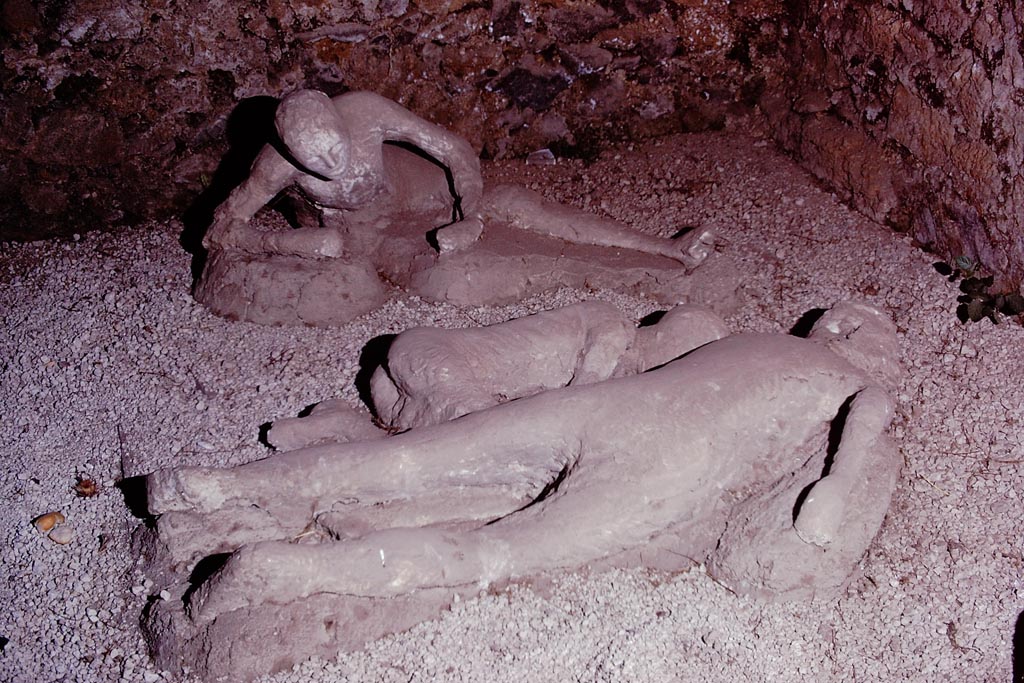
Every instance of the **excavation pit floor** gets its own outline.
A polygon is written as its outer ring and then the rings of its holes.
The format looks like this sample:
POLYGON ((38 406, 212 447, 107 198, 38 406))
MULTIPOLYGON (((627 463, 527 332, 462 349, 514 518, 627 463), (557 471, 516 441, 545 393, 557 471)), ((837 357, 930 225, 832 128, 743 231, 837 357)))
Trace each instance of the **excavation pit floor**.
MULTIPOLYGON (((1021 494, 1024 489, 1024 376, 1020 364, 1024 330, 1018 322, 962 324, 955 315, 959 291, 911 241, 847 208, 762 139, 709 132, 608 149, 592 163, 563 159, 550 166, 501 161, 483 164, 488 183, 513 182, 663 237, 690 226, 711 227, 743 272, 742 305, 728 320, 734 331, 788 332, 807 312, 851 299, 869 302, 891 315, 898 327, 904 377, 893 431, 905 464, 888 516, 843 598, 786 604, 736 596, 697 567, 673 577, 643 571, 581 572, 462 600, 440 618, 331 661, 309 660, 261 681, 775 681, 1011 680, 1024 600, 1021 494)), ((162 599, 132 553, 129 536, 138 524, 114 482, 172 465, 232 465, 271 455, 259 439, 261 425, 333 396, 359 403, 354 383, 361 348, 371 338, 417 325, 478 326, 592 297, 609 301, 637 319, 660 308, 653 301, 612 291, 560 289, 509 306, 459 307, 399 295, 349 324, 335 328, 265 327, 219 319, 191 299, 190 257, 178 244, 182 226, 172 222, 108 233, 83 231, 79 240, 0 245, 3 431, 0 532, 3 538, 0 626, 0 681, 188 681, 188 671, 160 671, 149 660, 138 624, 147 601, 162 599), (58 544, 32 526, 33 518, 52 511, 62 512, 70 542, 58 544), (84 498, 74 490, 78 478, 96 481, 100 492, 84 498)))

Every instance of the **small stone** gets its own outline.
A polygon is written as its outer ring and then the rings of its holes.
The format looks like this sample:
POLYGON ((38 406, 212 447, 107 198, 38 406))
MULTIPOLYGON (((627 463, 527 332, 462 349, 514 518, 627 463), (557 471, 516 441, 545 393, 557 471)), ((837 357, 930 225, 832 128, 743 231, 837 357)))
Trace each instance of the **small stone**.
POLYGON ((92 497, 98 494, 100 490, 99 486, 93 479, 85 477, 79 476, 76 479, 76 483, 73 489, 77 496, 85 498, 92 497))
POLYGON ((72 541, 74 537, 74 530, 69 525, 62 525, 52 530, 48 535, 51 541, 61 545, 66 545, 72 541))
POLYGON ((33 520, 33 524, 39 532, 44 534, 49 532, 59 525, 65 523, 65 517, 60 511, 54 511, 39 516, 33 520))
POLYGON ((543 148, 530 153, 527 157, 526 163, 530 165, 550 165, 555 164, 557 160, 549 148, 543 148))
POLYGON ((448 253, 465 248, 479 239, 483 230, 483 222, 478 218, 470 218, 442 229, 435 233, 440 253, 448 253))

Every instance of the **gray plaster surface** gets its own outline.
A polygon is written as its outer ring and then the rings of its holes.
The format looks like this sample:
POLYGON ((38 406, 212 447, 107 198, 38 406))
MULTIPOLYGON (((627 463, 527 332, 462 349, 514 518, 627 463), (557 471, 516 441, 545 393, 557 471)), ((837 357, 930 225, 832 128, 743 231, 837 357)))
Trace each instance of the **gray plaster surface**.
POLYGON ((649 370, 730 333, 725 322, 710 309, 690 304, 675 306, 654 324, 638 326, 614 305, 599 301, 586 301, 492 325, 470 328, 415 327, 401 332, 389 345, 386 358, 375 368, 370 379, 371 407, 382 426, 395 430, 434 424, 506 402, 571 385, 576 387, 649 370))
MULTIPOLYGON (((800 599, 836 597, 883 520, 901 464, 887 433, 895 402, 871 372, 876 354, 883 363, 896 361, 895 327, 879 310, 863 304, 839 303, 821 316, 806 339, 784 334, 739 334, 713 339, 650 371, 556 386, 503 403, 469 405, 467 414, 429 415, 425 423, 390 437, 321 443, 232 468, 182 467, 159 470, 145 477, 147 510, 158 517, 141 548, 151 577, 181 566, 185 572, 166 586, 173 599, 152 605, 145 626, 162 666, 194 665, 207 678, 241 679, 284 662, 355 649, 374 637, 411 626, 411 605, 398 611, 399 620, 378 617, 392 608, 391 597, 426 607, 446 607, 450 595, 621 559, 626 566, 659 567, 681 556, 707 563, 712 576, 737 592, 800 599), (381 630, 363 634, 352 617, 302 618, 303 608, 317 615, 334 598, 363 606, 381 630), (239 639, 260 628, 280 631, 277 654, 239 639), (831 350, 850 344, 873 362, 862 371, 831 350), (225 552, 232 553, 209 577, 196 578, 199 567, 225 552), (296 624, 283 629, 281 611, 293 613, 296 624)), ((580 304, 486 328, 448 331, 450 356, 417 340, 389 352, 389 362, 407 354, 420 362, 430 359, 438 398, 474 402, 475 382, 463 386, 454 360, 486 369, 503 367, 505 355, 482 347, 460 355, 459 340, 504 336, 515 346, 529 332, 550 328, 557 350, 568 327, 604 328, 610 315, 602 306, 580 304)), ((599 357, 601 343, 584 350, 599 357)))
MULTIPOLYGON (((755 138, 718 134, 675 138, 642 147, 610 150, 591 166, 563 160, 552 166, 485 165, 487 181, 520 183, 574 206, 614 217, 663 236, 694 223, 713 227, 744 274, 743 307, 726 319, 736 332, 785 332, 807 311, 849 298, 870 301, 895 319, 904 376, 899 382, 893 435, 904 463, 888 515, 845 594, 828 601, 775 602, 732 594, 701 567, 681 559, 680 574, 595 568, 463 596, 439 617, 340 657, 321 657, 265 677, 264 681, 559 680, 720 681, 1012 680, 1014 634, 1024 602, 1019 538, 1023 399, 1017 370, 1024 332, 1017 324, 962 326, 954 316, 957 292, 908 241, 849 211, 755 138)), ((642 295, 566 288, 512 306, 460 306, 396 297, 347 325, 332 329, 276 328, 227 321, 212 315, 189 296, 188 258, 176 244, 180 226, 166 225, 66 242, 2 245, 4 320, 9 333, 3 340, 4 465, 3 566, 0 680, 183 681, 188 672, 159 670, 148 658, 137 618, 164 588, 144 578, 129 536, 139 522, 128 510, 113 481, 172 465, 223 466, 249 462, 269 454, 258 438, 259 425, 335 395, 357 407, 353 384, 364 340, 418 325, 477 326, 586 299, 604 299, 639 318, 660 306, 642 295), (36 531, 30 520, 53 509, 63 511, 74 538, 62 546, 36 531), (100 482, 100 495, 81 499, 71 490, 78 474, 100 482)))
POLYGON ((714 234, 706 228, 661 237, 635 230, 625 222, 554 201, 514 183, 484 188, 478 157, 467 141, 372 92, 350 92, 331 98, 316 90, 298 90, 279 101, 274 119, 280 143, 263 145, 247 176, 215 210, 202 244, 209 252, 195 290, 196 299, 226 318, 267 324, 335 326, 377 308, 396 289, 433 301, 475 306, 514 303, 530 295, 562 287, 600 287, 646 294, 665 304, 706 303, 726 312, 735 308, 738 275, 731 259, 713 254, 714 234), (294 199, 293 226, 267 206, 294 199))

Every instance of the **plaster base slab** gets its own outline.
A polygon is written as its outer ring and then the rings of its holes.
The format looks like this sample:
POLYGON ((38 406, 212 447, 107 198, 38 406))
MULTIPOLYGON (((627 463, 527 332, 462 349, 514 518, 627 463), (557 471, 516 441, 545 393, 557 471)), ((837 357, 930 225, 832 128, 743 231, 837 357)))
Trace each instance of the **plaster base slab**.
POLYGON ((296 325, 329 326, 343 323, 376 308, 387 299, 389 291, 369 264, 337 259, 315 260, 286 255, 254 256, 239 251, 217 251, 211 255, 194 292, 195 298, 216 314, 231 319, 270 325, 296 325))
POLYGON ((389 295, 403 290, 429 301, 468 305, 504 305, 559 287, 613 289, 650 297, 662 304, 701 303, 724 315, 738 308, 739 271, 730 257, 715 253, 692 272, 671 258, 625 249, 575 244, 496 221, 486 223, 481 238, 463 249, 441 254, 432 247, 424 224, 413 215, 393 215, 374 254, 358 259, 310 259, 284 254, 257 256, 240 252, 214 251, 194 292, 197 299, 220 316, 264 324, 329 326, 343 324, 379 306, 389 295))

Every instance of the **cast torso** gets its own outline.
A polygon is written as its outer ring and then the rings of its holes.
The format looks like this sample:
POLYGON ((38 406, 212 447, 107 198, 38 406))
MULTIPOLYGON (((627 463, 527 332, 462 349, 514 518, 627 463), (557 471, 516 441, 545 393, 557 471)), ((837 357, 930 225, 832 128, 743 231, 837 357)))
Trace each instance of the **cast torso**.
POLYGON ((651 502, 659 500, 672 509, 689 509, 692 503, 728 490, 741 490, 756 482, 770 482, 798 468, 810 456, 806 448, 827 439, 829 427, 849 398, 871 383, 864 374, 819 344, 794 337, 752 334, 723 338, 659 369, 644 374, 580 388, 576 391, 595 395, 588 403, 601 408, 587 412, 581 432, 601 445, 599 459, 607 470, 599 476, 634 483, 627 488, 644 492, 651 502))

